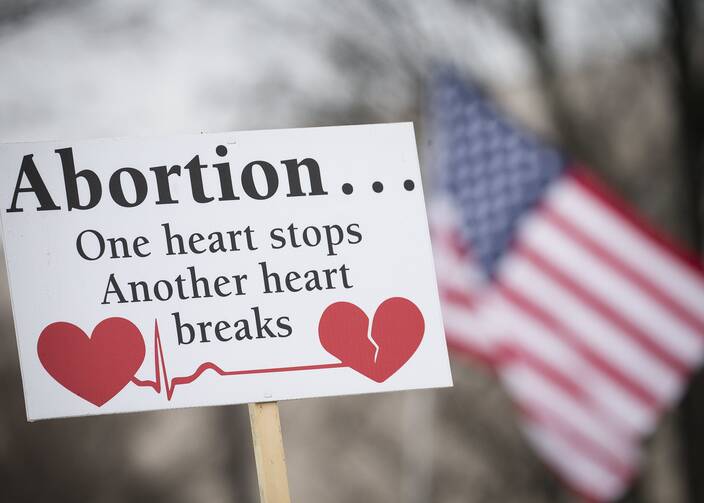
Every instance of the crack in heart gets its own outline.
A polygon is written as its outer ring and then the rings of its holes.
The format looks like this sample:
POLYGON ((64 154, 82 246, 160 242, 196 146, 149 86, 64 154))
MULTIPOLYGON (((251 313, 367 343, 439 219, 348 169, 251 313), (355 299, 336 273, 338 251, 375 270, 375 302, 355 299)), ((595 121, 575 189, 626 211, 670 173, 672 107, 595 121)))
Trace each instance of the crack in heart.
POLYGON ((318 328, 321 344, 330 353, 346 365, 376 382, 383 382, 397 372, 410 358, 418 348, 424 334, 424 319, 418 307, 410 300, 400 297, 393 297, 382 302, 375 312, 370 329, 368 316, 357 305, 347 302, 336 302, 327 307, 321 316, 318 328))
POLYGON ((375 349, 374 358, 374 362, 376 362, 377 361, 380 350, 379 346, 374 339, 370 330, 368 330, 368 334, 367 337, 370 342, 374 345, 375 349))

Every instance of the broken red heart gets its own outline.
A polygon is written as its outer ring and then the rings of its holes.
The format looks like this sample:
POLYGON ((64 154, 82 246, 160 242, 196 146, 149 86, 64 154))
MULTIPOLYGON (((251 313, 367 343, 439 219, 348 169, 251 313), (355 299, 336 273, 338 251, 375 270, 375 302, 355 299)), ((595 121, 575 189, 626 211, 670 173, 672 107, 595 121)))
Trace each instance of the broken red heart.
POLYGON ((420 311, 414 303, 407 299, 399 297, 386 299, 377 309, 372 322, 371 341, 369 335, 369 318, 361 309, 354 304, 346 302, 336 302, 327 307, 321 316, 318 329, 321 343, 326 350, 346 365, 376 382, 384 382, 404 365, 416 351, 424 335, 424 320, 420 311))
POLYGON ((141 365, 145 356, 145 346, 141 332, 133 323, 124 318, 112 317, 101 321, 94 329, 90 338, 82 329, 68 322, 58 322, 48 325, 40 335, 37 346, 38 356, 45 369, 57 382, 75 394, 99 407, 111 399, 127 385, 141 365))

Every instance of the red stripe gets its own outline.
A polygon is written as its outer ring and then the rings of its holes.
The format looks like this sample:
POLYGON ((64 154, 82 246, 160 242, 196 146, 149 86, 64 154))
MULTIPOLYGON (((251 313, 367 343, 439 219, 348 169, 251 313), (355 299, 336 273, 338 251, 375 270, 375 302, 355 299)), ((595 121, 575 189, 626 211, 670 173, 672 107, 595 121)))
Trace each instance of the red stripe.
POLYGON ((515 252, 533 264, 568 290, 573 293, 586 305, 618 327, 622 333, 628 336, 674 371, 683 376, 689 373, 689 368, 687 364, 669 350, 653 339, 646 333, 632 323, 612 307, 590 292, 546 259, 536 250, 525 242, 521 242, 514 247, 515 252))
POLYGON ((457 229, 440 228, 431 224, 430 229, 431 238, 433 242, 437 243, 441 246, 443 251, 447 251, 451 253, 455 256, 468 261, 470 257, 470 253, 463 239, 457 229))
POLYGON ((519 363, 528 366, 554 383, 571 395, 583 400, 589 399, 583 386, 582 386, 572 379, 534 354, 527 348, 516 345, 511 345, 504 343, 496 345, 494 353, 496 364, 500 367, 507 365, 519 363))
POLYGON ((472 309, 475 303, 474 299, 468 292, 460 290, 452 286, 447 286, 441 282, 438 286, 441 300, 445 303, 455 304, 464 309, 472 309))
POLYGON ((594 399, 593 395, 589 393, 587 385, 567 375, 563 371, 549 363, 526 347, 517 345, 499 344, 495 349, 494 353, 497 366, 516 364, 524 365, 542 376, 578 401, 583 402, 582 406, 601 421, 607 424, 603 425, 618 435, 630 438, 635 438, 635 433, 627 428, 618 417, 614 415, 600 403, 594 399))
MULTIPOLYGON (((576 429, 568 421, 561 418, 555 412, 539 406, 514 397, 517 407, 522 414, 534 423, 544 426, 554 434, 558 435, 568 443, 581 455, 592 460, 607 471, 615 474, 623 480, 627 480, 633 475, 634 467, 629 466, 576 429)), ((571 461, 566 459, 563 463, 567 464, 571 461)))
POLYGON ((655 283, 593 239, 557 212, 554 208, 544 206, 540 209, 542 215, 555 226, 594 255, 614 269, 620 274, 646 292, 676 317, 688 324, 695 334, 704 338, 704 321, 681 304, 655 283))
MULTIPOLYGON (((580 488, 576 487, 577 482, 570 480, 563 473, 558 472, 557 475, 561 481, 573 496, 584 503, 604 503, 604 498, 589 491, 593 488, 580 488)), ((611 499, 616 500, 624 493, 629 481, 634 477, 632 476, 627 479, 623 480, 623 489, 611 499)))
POLYGON ((560 339, 571 347, 593 366, 608 376, 617 384, 634 397, 650 408, 659 409, 660 405, 659 399, 646 388, 625 374, 619 369, 603 358, 589 346, 582 342, 576 334, 546 311, 513 289, 497 281, 497 288, 503 297, 549 330, 552 335, 560 339))
POLYGON ((471 344, 466 337, 463 337, 457 333, 446 328, 446 339, 448 348, 472 360, 476 361, 490 369, 493 373, 494 369, 494 361, 493 356, 489 350, 479 345, 471 344))
POLYGON ((468 260, 470 259, 471 255, 469 249, 459 231, 455 230, 451 237, 451 243, 454 249, 458 255, 468 260))
POLYGON ((704 265, 701 258, 689 249, 654 227, 654 226, 640 215, 628 204, 600 181, 586 168, 580 165, 575 165, 568 171, 568 175, 588 192, 604 203, 612 210, 634 226, 661 249, 667 252, 678 259, 700 278, 704 279, 704 265))
MULTIPOLYGON (((568 490, 573 496, 583 503, 604 503, 603 497, 598 496, 586 488, 579 488, 575 486, 576 482, 569 480, 562 474, 558 473, 557 475, 568 490)), ((627 479, 623 480, 623 485, 619 493, 613 496, 612 499, 615 500, 619 499, 627 489, 628 485, 633 477, 633 475, 627 479)))

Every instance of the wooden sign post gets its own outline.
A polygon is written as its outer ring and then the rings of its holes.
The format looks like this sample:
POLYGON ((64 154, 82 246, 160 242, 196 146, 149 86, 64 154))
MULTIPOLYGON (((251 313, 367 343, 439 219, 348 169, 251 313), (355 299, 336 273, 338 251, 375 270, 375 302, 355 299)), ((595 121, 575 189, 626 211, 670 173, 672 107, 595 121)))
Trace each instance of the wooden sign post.
POLYGON ((261 503, 290 503, 290 498, 287 473, 278 406, 278 402, 249 403, 249 412, 261 503))

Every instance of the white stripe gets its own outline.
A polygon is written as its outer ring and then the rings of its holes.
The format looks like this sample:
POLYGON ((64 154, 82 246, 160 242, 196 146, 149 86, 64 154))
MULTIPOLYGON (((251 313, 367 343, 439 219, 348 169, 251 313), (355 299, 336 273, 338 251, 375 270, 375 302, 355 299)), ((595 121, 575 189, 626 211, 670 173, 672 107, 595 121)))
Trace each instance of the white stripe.
POLYGON ((504 263, 504 269, 501 273, 504 283, 511 286, 557 319, 604 359, 610 362, 644 387, 650 390, 664 402, 668 402, 675 397, 681 384, 676 374, 630 338, 624 335, 595 311, 589 308, 569 291, 556 283, 522 257, 516 256, 504 263))
POLYGON ((600 243, 612 253, 635 269, 655 282, 689 310, 698 315, 699 319, 704 320, 704 278, 694 272, 661 246, 652 244, 652 240, 617 213, 606 206, 573 180, 566 180, 554 186, 547 194, 548 205, 555 208, 563 215, 568 215, 571 221, 592 236, 601 236, 600 243))
POLYGON ((428 214, 430 223, 434 226, 436 226, 441 229, 445 229, 449 230, 455 228, 455 225, 459 220, 458 212, 453 199, 449 194, 441 193, 431 200, 428 206, 428 214))
POLYGON ((463 306, 459 306, 450 302, 443 302, 442 307, 443 318, 448 338, 452 339, 456 339, 461 343, 474 347, 478 351, 488 354, 490 349, 489 342, 485 336, 486 331, 473 312, 463 306))
POLYGON ((497 295, 486 308, 487 313, 491 313, 494 323, 505 325, 508 329, 495 335, 496 342, 502 342, 526 351, 545 362, 563 374, 584 385, 584 389, 591 399, 600 405, 624 425, 624 429, 642 434, 653 430, 655 415, 652 409, 632 396, 630 392, 615 382, 549 330, 497 295))
POLYGON ((443 249, 435 241, 433 244, 435 266, 438 282, 446 285, 460 291, 471 291, 482 287, 485 283, 482 277, 477 270, 470 265, 467 261, 454 256, 450 252, 443 249))
POLYGON ((525 421, 523 425, 527 435, 546 460, 552 466, 568 481, 576 488, 589 495, 605 501, 617 498, 625 489, 627 482, 611 472, 605 467, 585 456, 557 434, 556 432, 537 423, 525 421))
POLYGON ((521 232, 524 240, 556 266, 599 299, 613 308, 656 343, 683 362, 694 365, 700 361, 704 341, 677 318, 673 316, 641 289, 635 286, 613 269, 578 245, 560 230, 538 216, 527 221, 521 232))
POLYGON ((613 456, 617 460, 628 467, 634 467, 637 459, 637 449, 632 441, 618 432, 593 409, 565 393, 540 374, 534 371, 530 367, 520 364, 510 365, 502 369, 502 377, 513 394, 530 406, 534 406, 560 418, 562 422, 567 424, 592 443, 613 456))
POLYGON ((454 242, 454 237, 457 233, 457 221, 452 212, 443 204, 433 204, 433 208, 443 208, 432 213, 431 233, 433 253, 438 281, 443 282, 457 290, 462 290, 478 288, 486 284, 486 279, 481 270, 468 255, 459 253, 454 242), (436 222, 445 219, 440 225, 436 222))

